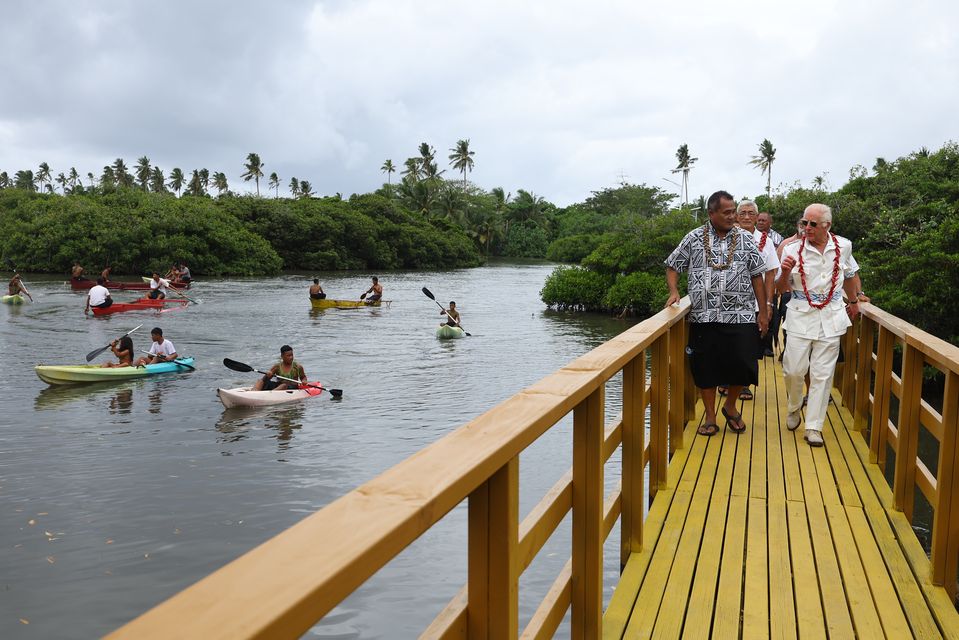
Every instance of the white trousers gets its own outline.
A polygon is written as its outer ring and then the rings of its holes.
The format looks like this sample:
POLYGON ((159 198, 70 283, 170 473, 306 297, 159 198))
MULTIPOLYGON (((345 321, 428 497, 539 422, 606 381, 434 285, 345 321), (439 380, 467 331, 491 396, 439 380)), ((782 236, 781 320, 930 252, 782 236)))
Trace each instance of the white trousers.
POLYGON ((783 369, 787 395, 787 410, 791 413, 797 411, 802 407, 804 382, 805 375, 808 369, 810 376, 808 399, 805 417, 805 429, 822 431, 827 409, 840 346, 841 336, 812 338, 800 337, 789 333, 783 358, 783 369))

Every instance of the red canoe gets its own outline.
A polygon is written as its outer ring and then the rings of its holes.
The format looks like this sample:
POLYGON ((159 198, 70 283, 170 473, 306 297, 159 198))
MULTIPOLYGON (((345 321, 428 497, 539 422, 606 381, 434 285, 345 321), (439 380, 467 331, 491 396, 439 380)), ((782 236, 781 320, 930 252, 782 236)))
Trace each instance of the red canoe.
MULTIPOLYGON (((141 291, 150 289, 150 284, 141 282, 120 282, 108 281, 105 285, 108 289, 121 290, 134 290, 141 291)), ((78 280, 71 278, 70 283, 72 290, 84 290, 92 288, 96 284, 96 280, 78 280)), ((171 288, 184 289, 189 289, 192 283, 181 283, 171 282, 171 288)))
POLYGON ((132 311, 155 310, 159 311, 163 309, 165 304, 172 304, 179 303, 184 305, 189 302, 185 299, 181 300, 174 300, 170 299, 164 300, 141 299, 134 302, 128 303, 113 303, 110 307, 102 308, 95 307, 91 308, 95 316, 101 316, 114 313, 132 311))

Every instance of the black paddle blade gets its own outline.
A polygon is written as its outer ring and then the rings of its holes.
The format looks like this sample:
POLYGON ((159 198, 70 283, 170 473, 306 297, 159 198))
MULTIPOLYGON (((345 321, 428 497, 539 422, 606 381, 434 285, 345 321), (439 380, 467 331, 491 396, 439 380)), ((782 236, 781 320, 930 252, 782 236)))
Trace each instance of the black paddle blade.
POLYGON ((107 345, 107 346, 99 348, 89 353, 85 356, 86 362, 91 362, 95 358, 105 351, 110 348, 111 345, 107 345))
POLYGON ((329 392, 332 397, 331 399, 338 399, 342 398, 343 392, 341 389, 324 389, 328 392, 329 392))
POLYGON ((246 372, 246 373, 255 371, 252 367, 244 363, 232 360, 228 358, 223 358, 223 365, 232 370, 240 372, 246 372))
POLYGON ((9 267, 10 271, 15 272, 17 272, 16 266, 10 257, 6 257, 6 262, 9 267))
POLYGON ((435 301, 435 297, 429 289, 423 286, 422 291, 426 296, 435 301))

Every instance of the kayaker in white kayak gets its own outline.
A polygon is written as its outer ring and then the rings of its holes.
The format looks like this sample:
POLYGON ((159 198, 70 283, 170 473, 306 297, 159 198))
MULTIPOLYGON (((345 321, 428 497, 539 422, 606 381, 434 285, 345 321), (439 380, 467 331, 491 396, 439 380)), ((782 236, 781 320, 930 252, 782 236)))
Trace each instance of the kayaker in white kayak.
POLYGON ((106 308, 111 306, 113 302, 110 292, 105 286, 105 281, 103 277, 97 277, 97 283, 88 292, 84 314, 86 314, 91 308, 106 308))
POLYGON ((172 342, 164 338, 161 327, 156 327, 151 330, 152 341, 148 356, 144 356, 138 359, 135 366, 142 366, 175 360, 178 356, 172 342))
POLYGON ((150 282, 150 292, 147 296, 151 299, 166 299, 170 283, 168 280, 161 278, 158 272, 153 272, 151 281, 150 282))
POLYGON ((278 379, 274 380, 275 375, 297 380, 303 383, 307 382, 307 376, 302 366, 295 361, 292 347, 284 344, 280 349, 281 361, 276 364, 261 378, 254 384, 253 390, 257 391, 282 390, 296 386, 286 380, 278 379))
POLYGON ((108 362, 102 364, 100 368, 116 368, 133 366, 134 348, 132 339, 128 334, 111 342, 111 350, 118 360, 118 363, 108 362))
POLYGON ((445 326, 458 327, 460 324, 460 314, 456 309, 456 305, 455 301, 450 301, 448 309, 441 310, 441 315, 445 317, 446 320, 440 324, 440 326, 447 325, 445 326))

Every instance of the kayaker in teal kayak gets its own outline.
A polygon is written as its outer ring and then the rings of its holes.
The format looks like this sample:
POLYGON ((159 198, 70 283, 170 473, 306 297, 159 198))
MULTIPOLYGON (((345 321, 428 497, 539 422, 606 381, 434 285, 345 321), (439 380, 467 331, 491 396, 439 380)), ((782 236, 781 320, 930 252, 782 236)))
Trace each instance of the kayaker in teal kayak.
POLYGON ((275 376, 297 380, 303 383, 307 382, 307 376, 302 366, 295 361, 292 346, 284 345, 280 348, 281 361, 276 364, 261 378, 254 385, 252 390, 257 391, 283 390, 289 388, 293 383, 278 378, 274 380, 275 376))
POLYGON ((111 342, 111 350, 118 360, 118 363, 108 362, 101 364, 101 368, 113 368, 133 366, 134 348, 132 339, 128 334, 111 342))
POLYGON ((164 338, 161 327, 156 327, 151 330, 151 337, 153 341, 149 351, 149 355, 141 357, 136 361, 136 367, 171 361, 177 359, 177 354, 172 342, 164 338))
POLYGON ((445 317, 446 321, 440 324, 441 326, 445 325, 453 327, 459 326, 460 322, 460 315, 456 308, 456 304, 455 301, 450 301, 448 309, 443 309, 440 314, 445 317))

